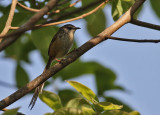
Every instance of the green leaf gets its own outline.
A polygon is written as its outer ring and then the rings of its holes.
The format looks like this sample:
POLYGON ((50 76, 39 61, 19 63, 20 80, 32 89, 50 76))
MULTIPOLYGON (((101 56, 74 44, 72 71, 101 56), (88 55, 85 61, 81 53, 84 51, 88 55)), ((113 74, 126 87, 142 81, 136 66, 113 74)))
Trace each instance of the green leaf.
POLYGON ((83 98, 81 97, 83 96, 78 93, 72 90, 68 89, 63 89, 65 90, 60 90, 58 94, 60 97, 63 104, 64 105, 66 105, 68 101, 74 98, 83 98))
POLYGON ((103 95, 103 93, 107 90, 111 90, 116 89, 123 90, 123 88, 117 85, 115 85, 116 75, 112 70, 103 66, 98 63, 92 63, 92 66, 96 67, 95 68, 95 72, 96 80, 98 95, 103 95))
POLYGON ((101 112, 107 110, 113 110, 120 109, 124 106, 120 105, 116 105, 109 102, 100 102, 98 103, 94 103, 95 107, 98 112, 101 112))
POLYGON ((123 105, 123 108, 121 110, 128 112, 131 112, 132 110, 128 105, 123 102, 122 102, 119 100, 112 97, 105 97, 106 101, 109 102, 120 105, 123 105))
POLYGON ((101 114, 104 115, 140 115, 140 113, 136 111, 131 112, 129 113, 119 110, 113 110, 109 111, 106 111, 101 114))
POLYGON ((62 77, 60 78, 64 80, 72 78, 86 74, 93 74, 96 78, 96 80, 98 95, 102 95, 104 91, 108 90, 117 89, 123 90, 123 88, 117 85, 115 85, 116 75, 113 71, 106 67, 105 67, 102 65, 96 62, 83 62, 79 60, 78 60, 66 67, 61 71, 54 76, 54 78, 57 77, 62 77))
POLYGON ((80 93, 88 100, 93 103, 96 102, 98 102, 99 101, 95 93, 90 89, 84 85, 75 81, 66 81, 72 86, 80 93))
POLYGON ((76 108, 62 108, 58 110, 53 113, 53 115, 82 115, 82 111, 80 109, 76 108))
POLYGON ((98 11, 86 17, 85 19, 87 22, 87 29, 89 33, 92 37, 94 37, 104 30, 106 27, 106 20, 105 15, 103 11, 104 10, 98 10, 98 11))
POLYGON ((35 49, 35 48, 33 44, 30 39, 30 35, 26 33, 27 34, 25 34, 20 38, 13 44, 9 47, 8 46, 5 50, 5 56, 8 57, 9 57, 18 61, 21 61, 22 60, 29 63, 30 62, 29 57, 29 53, 35 49))
POLYGON ((29 78, 28 74, 27 73, 19 63, 18 62, 16 69, 16 78, 15 76, 16 80, 16 84, 18 88, 20 88, 24 86, 30 81, 29 78))
POLYGON ((157 16, 160 18, 160 7, 159 9, 160 4, 160 0, 150 0, 150 1, 152 8, 157 16))
POLYGON ((69 108, 76 108, 81 109, 84 115, 90 115, 95 113, 95 112, 91 106, 85 99, 81 98, 75 98, 71 100, 67 103, 66 107, 69 108))
POLYGON ((95 115, 95 110, 94 112, 93 108, 89 105, 84 104, 80 106, 83 113, 83 115, 95 115))
POLYGON ((137 111, 133 111, 128 114, 132 115, 139 115, 141 114, 137 111))
POLYGON ((88 5, 89 4, 94 1, 97 1, 95 0, 82 0, 82 6, 88 5))
POLYGON ((43 56, 44 55, 47 59, 48 57, 48 51, 49 45, 51 41, 51 40, 57 31, 58 29, 55 25, 54 27, 52 26, 48 27, 45 27, 38 29, 32 31, 31 34, 31 38, 34 44, 37 48, 38 49, 39 49, 43 56))
POLYGON ((71 65, 64 68, 64 69, 56 74, 57 75, 53 77, 58 77, 59 76, 64 80, 76 77, 82 75, 86 74, 90 74, 94 73, 94 67, 90 64, 93 62, 83 62, 79 60, 76 60, 74 63, 70 64, 71 65))
POLYGON ((62 108, 61 100, 60 99, 58 95, 54 93, 47 91, 43 90, 42 94, 39 95, 39 98, 51 108, 55 111, 61 108, 62 108))
POLYGON ((19 109, 20 108, 13 108, 15 109, 10 109, 4 112, 2 115, 17 115, 17 113, 19 109))
POLYGON ((133 5, 134 1, 135 0, 113 0, 111 1, 112 5, 112 16, 115 22, 120 16, 122 16, 123 12, 124 13, 133 5))
POLYGON ((43 115, 53 115, 53 113, 46 113, 43 115))
POLYGON ((6 7, 0 5, 0 10, 1 8, 0 12, 3 14, 1 18, 0 16, 0 26, 1 24, 0 29, 0 34, 5 26, 6 22, 7 21, 10 9, 10 5, 6 7))
POLYGON ((90 105, 85 99, 81 98, 75 98, 71 100, 67 103, 66 107, 70 107, 77 108, 81 105, 83 104, 90 105))

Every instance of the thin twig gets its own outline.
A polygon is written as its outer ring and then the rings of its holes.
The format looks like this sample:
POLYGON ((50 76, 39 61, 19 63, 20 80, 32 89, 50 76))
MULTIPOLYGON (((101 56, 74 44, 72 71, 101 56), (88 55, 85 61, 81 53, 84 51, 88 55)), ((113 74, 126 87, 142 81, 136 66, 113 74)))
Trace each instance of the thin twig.
POLYGON ((72 7, 78 3, 78 2, 82 0, 77 0, 77 1, 64 8, 56 10, 50 13, 49 15, 51 15, 55 13, 59 13, 64 10, 72 7))
MULTIPOLYGON (((64 17, 68 18, 66 17, 76 14, 81 11, 82 12, 83 12, 88 9, 92 7, 93 7, 99 3, 103 2, 104 1, 106 0, 103 0, 99 1, 95 1, 87 5, 75 10, 70 12, 57 17, 52 20, 49 21, 44 23, 44 24, 41 25, 47 24, 51 24, 49 23, 55 22, 64 18, 64 17)), ((0 36, 0 39, 4 37, 6 38, 12 36, 14 36, 14 33, 4 36, 0 36)), ((20 27, 12 27, 9 29, 17 29, 20 27)), ((33 27, 33 29, 37 29, 39 27, 33 27)))
POLYGON ((24 5, 19 2, 17 2, 18 5, 24 9, 32 12, 39 12, 41 10, 37 9, 30 8, 24 5))
MULTIPOLYGON (((72 18, 70 19, 57 22, 45 24, 38 24, 34 26, 36 27, 43 27, 56 25, 65 23, 73 21, 84 18, 85 17, 92 14, 102 7, 102 6, 108 2, 110 0, 105 0, 107 1, 103 2, 98 6, 94 9, 87 13, 81 15, 74 18, 72 18)), ((20 27, 11 27, 11 29, 17 29, 20 27)))
MULTIPOLYGON (((74 6, 75 5, 80 1, 82 0, 78 0, 74 3, 73 3, 68 6, 64 8, 53 11, 50 13, 49 12, 46 14, 50 15, 55 13, 59 13, 61 11, 74 6)), ((18 3, 19 7, 20 6, 26 10, 33 12, 39 12, 41 10, 39 9, 30 8, 24 5, 19 2, 18 3)))
POLYGON ((134 19, 132 19, 130 23, 132 23, 132 24, 144 27, 156 30, 160 30, 160 25, 157 25, 145 22, 134 19))
POLYGON ((123 41, 132 42, 145 43, 159 43, 160 41, 160 39, 156 40, 148 39, 140 39, 142 40, 136 39, 132 39, 122 38, 110 36, 107 36, 106 39, 116 40, 123 41))
POLYGON ((105 40, 106 40, 106 36, 109 36, 115 32, 120 28, 125 25, 129 20, 125 18, 127 18, 127 15, 130 20, 131 18, 131 10, 135 10, 134 12, 143 4, 145 0, 137 0, 133 6, 120 18, 114 24, 107 28, 98 35, 95 37, 91 39, 81 46, 67 55, 65 59, 64 59, 62 63, 57 63, 52 67, 48 69, 41 75, 36 78, 30 82, 24 87, 18 90, 14 93, 4 99, 0 101, 0 109, 2 109, 13 103, 25 95, 38 86, 54 75, 68 65, 73 62, 77 59, 82 55, 92 48, 105 40), (140 1, 142 2, 139 2, 140 1), (123 25, 122 24, 123 22, 123 25))
MULTIPOLYGON (((12 21, 13 19, 15 8, 16 8, 17 0, 12 0, 12 3, 10 11, 8 18, 6 22, 6 24, 3 30, 0 35, 3 36, 8 32, 11 26, 12 21)), ((0 41, 1 43, 1 38, 0 41)))

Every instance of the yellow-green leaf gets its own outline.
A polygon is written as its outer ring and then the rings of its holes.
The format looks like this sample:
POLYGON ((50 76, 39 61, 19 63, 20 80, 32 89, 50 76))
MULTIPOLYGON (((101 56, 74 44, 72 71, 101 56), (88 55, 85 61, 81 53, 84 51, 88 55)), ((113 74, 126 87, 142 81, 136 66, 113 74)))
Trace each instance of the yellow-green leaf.
POLYGON ((99 101, 96 95, 91 89, 80 83, 75 81, 66 81, 72 86, 79 92, 88 100, 93 103, 95 102, 99 102, 99 101))
POLYGON ((10 109, 4 112, 2 115, 17 115, 17 113, 19 109, 20 108, 13 108, 15 109, 10 109))
POLYGON ((42 94, 39 95, 40 99, 55 111, 58 109, 60 109, 62 106, 61 101, 58 95, 54 93, 47 91, 43 90, 42 94))
POLYGON ((124 111, 118 110, 112 110, 110 111, 106 111, 101 114, 104 115, 140 115, 140 113, 136 111, 131 112, 129 113, 124 111))
POLYGON ((94 103, 96 110, 100 112, 107 110, 113 110, 120 109, 124 106, 120 105, 116 105, 112 103, 108 102, 100 102, 98 103, 94 103))
POLYGON ((75 98, 71 100, 67 103, 66 107, 73 107, 78 108, 80 105, 85 104, 89 105, 89 104, 85 99, 81 98, 75 98))
POLYGON ((83 115, 81 110, 77 108, 62 108, 58 110, 53 113, 53 115, 83 115))

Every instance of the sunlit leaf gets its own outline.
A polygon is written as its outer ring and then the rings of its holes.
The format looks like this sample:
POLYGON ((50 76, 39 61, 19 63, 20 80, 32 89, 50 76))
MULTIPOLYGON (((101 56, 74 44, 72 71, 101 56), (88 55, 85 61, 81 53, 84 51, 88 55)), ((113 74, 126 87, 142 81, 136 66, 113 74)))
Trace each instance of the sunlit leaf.
POLYGON ((105 98, 107 102, 111 102, 118 105, 123 105, 123 108, 121 110, 128 112, 131 112, 133 110, 129 107, 130 106, 121 101, 115 98, 111 97, 105 97, 105 98))
POLYGON ((61 101, 58 95, 54 93, 47 91, 43 90, 42 94, 39 95, 40 99, 45 103, 51 108, 56 111, 58 109, 62 108, 62 106, 61 101))
POLYGON ((66 107, 73 107, 78 108, 80 105, 85 104, 89 105, 89 104, 85 99, 81 98, 75 98, 71 100, 67 103, 66 107))
MULTIPOLYGON (((5 111, 2 115, 17 115, 17 113, 19 109, 20 108, 13 108, 15 109, 10 109, 5 111)), ((22 115, 23 115, 23 114, 22 113, 22 115)))
POLYGON ((66 107, 76 108, 81 109, 84 115, 90 115, 94 113, 95 113, 95 112, 91 106, 85 99, 81 98, 75 98, 71 100, 67 103, 66 107))
POLYGON ((53 113, 53 115, 82 115, 82 110, 81 110, 77 108, 62 108, 58 110, 53 113))
POLYGON ((53 113, 46 113, 43 115, 53 115, 53 113))
POLYGON ((112 103, 108 102, 97 102, 99 103, 94 103, 95 106, 97 111, 101 112, 107 110, 113 110, 120 109, 124 106, 120 105, 116 105, 112 103))
POLYGON ((72 86, 80 93, 88 100, 93 103, 95 101, 99 102, 97 101, 99 101, 95 93, 90 89, 84 85, 75 81, 66 81, 72 86))
POLYGON ((83 113, 83 115, 95 115, 96 112, 95 112, 91 106, 84 104, 80 106, 83 113))
POLYGON ((140 113, 136 111, 131 112, 129 113, 119 110, 113 110, 109 111, 106 111, 101 114, 104 115, 140 115, 140 113))

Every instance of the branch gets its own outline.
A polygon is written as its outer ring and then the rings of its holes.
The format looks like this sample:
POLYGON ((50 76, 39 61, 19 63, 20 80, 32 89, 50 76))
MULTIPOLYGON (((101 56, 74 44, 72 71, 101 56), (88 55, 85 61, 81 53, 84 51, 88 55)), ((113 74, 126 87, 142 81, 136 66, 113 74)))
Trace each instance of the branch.
POLYGON ((8 35, 12 35, 6 39, 4 39, 4 41, 0 43, 0 51, 1 51, 14 42, 26 31, 32 29, 37 22, 49 11, 56 5, 57 0, 51 0, 47 3, 48 4, 44 6, 39 12, 34 15, 23 25, 17 30, 10 34, 8 35), (11 34, 15 33, 14 34, 14 35, 11 34))
MULTIPOLYGON (((105 4, 105 2, 102 2, 100 5, 91 11, 85 14, 83 14, 80 16, 66 20, 61 21, 57 22, 54 21, 61 19, 62 17, 69 16, 72 14, 77 13, 75 12, 79 11, 83 9, 85 10, 86 8, 86 6, 77 10, 66 15, 65 13, 65 16, 61 16, 61 17, 54 19, 56 20, 52 20, 48 22, 47 22, 44 24, 39 24, 34 26, 35 28, 42 27, 51 26, 60 24, 70 22, 76 20, 81 19, 95 12, 101 7, 105 4), (54 23, 51 23, 52 22, 54 23)), ((90 8, 90 6, 96 5, 94 4, 99 2, 100 1, 96 2, 98 1, 94 2, 91 4, 87 5, 88 8, 90 8)), ((20 27, 12 27, 9 29, 17 29, 20 27)), ((109 1, 110 0, 106 0, 106 3, 109 1)))
POLYGON ((68 13, 66 13, 62 15, 57 17, 58 16, 53 17, 53 19, 43 24, 47 24, 58 21, 71 16, 72 15, 76 14, 77 16, 77 13, 82 12, 83 12, 88 9, 95 6, 99 3, 101 3, 107 0, 97 0, 99 1, 95 1, 87 5, 77 9, 68 13))
MULTIPOLYGON (((3 36, 8 32, 11 26, 12 21, 13 19, 15 8, 16 8, 17 0, 12 0, 12 3, 9 15, 5 26, 3 30, 0 35, 3 36)), ((1 43, 1 38, 0 41, 1 43)))
POLYGON ((41 10, 37 9, 30 8, 24 5, 19 2, 17 2, 18 5, 24 9, 32 12, 39 12, 41 10))
POLYGON ((132 19, 130 23, 140 26, 152 29, 156 30, 160 30, 160 26, 158 25, 152 24, 145 22, 134 19, 132 19))
POLYGON ((140 40, 138 39, 131 39, 121 38, 117 37, 107 36, 106 39, 116 40, 123 41, 132 42, 145 43, 159 43, 160 42, 160 38, 159 40, 153 40, 149 39, 151 40, 147 39, 140 40))
POLYGON ((46 26, 51 26, 60 24, 69 22, 73 21, 84 18, 85 17, 92 14, 98 10, 110 0, 106 0, 106 1, 101 3, 101 4, 91 11, 85 14, 83 14, 77 17, 66 20, 61 21, 47 24, 43 24, 42 26, 42 24, 36 25, 36 27, 40 27, 41 25, 41 27, 46 26))
POLYGON ((56 10, 50 13, 49 15, 51 15, 55 13, 59 13, 64 10, 72 7, 78 3, 78 2, 82 0, 77 0, 77 1, 64 8, 56 10))
POLYGON ((90 40, 88 41, 84 44, 75 50, 74 50, 67 55, 66 59, 63 60, 62 63, 57 63, 52 67, 48 69, 43 73, 39 76, 30 82, 24 87, 18 90, 14 93, 4 99, 0 101, 0 109, 2 109, 6 107, 22 97, 38 86, 42 83, 44 82, 52 76, 54 75, 68 65, 73 62, 77 59, 82 55, 95 46, 100 43, 107 39, 106 38, 105 36, 109 36, 119 29, 121 27, 126 24, 129 20, 125 19, 127 18, 127 15, 129 19, 131 14, 129 12, 134 9, 135 11, 143 4, 144 0, 137 0, 133 6, 116 22, 114 24, 107 28, 98 35, 90 40), (136 6, 135 5, 135 4, 139 6, 138 7, 136 6), (140 1, 142 2, 137 2, 140 1), (122 23, 119 23, 120 22, 122 23))
MULTIPOLYGON (((64 8, 53 11, 50 13, 49 12, 46 14, 50 15, 55 13, 59 13, 61 11, 74 6, 75 5, 80 1, 82 0, 77 0, 77 1, 64 8)), ((19 2, 17 2, 19 6, 20 6, 24 9, 32 12, 39 12, 41 10, 39 9, 30 8, 24 5, 19 2)), ((57 5, 58 5, 58 4, 57 3, 57 5)))

